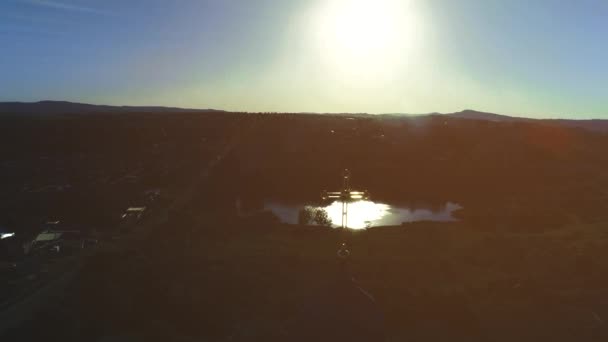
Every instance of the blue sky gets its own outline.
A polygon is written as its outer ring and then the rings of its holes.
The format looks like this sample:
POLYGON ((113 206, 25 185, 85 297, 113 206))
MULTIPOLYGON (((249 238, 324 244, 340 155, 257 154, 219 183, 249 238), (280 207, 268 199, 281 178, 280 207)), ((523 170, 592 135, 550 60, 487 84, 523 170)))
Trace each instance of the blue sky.
POLYGON ((51 99, 105 104, 158 105, 255 111, 408 113, 451 112, 466 108, 533 117, 608 118, 608 2, 603 0, 558 1, 488 0, 213 0, 189 1, 131 0, 1 0, 0 12, 0 101, 32 101, 51 99), (341 24, 339 37, 332 30, 336 28, 326 22, 341 24), (364 7, 363 15, 351 10, 354 6, 364 7), (396 17, 394 26, 382 25, 396 17), (404 16, 392 17, 393 12, 401 12, 404 16))

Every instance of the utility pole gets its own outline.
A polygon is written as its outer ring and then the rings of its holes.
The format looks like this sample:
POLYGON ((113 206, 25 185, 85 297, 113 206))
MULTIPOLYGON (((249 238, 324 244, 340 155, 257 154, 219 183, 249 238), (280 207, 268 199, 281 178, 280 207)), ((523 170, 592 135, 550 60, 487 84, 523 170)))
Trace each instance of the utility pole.
POLYGON ((369 195, 368 191, 353 191, 350 186, 350 180, 351 174, 349 170, 345 169, 342 176, 343 178, 343 185, 341 191, 335 191, 331 192, 325 191, 322 192, 322 200, 334 199, 339 200, 342 204, 342 217, 341 228, 344 229, 348 228, 348 203, 359 200, 365 200, 369 199, 369 195))
POLYGON ((347 265, 350 254, 347 243, 345 242, 347 233, 348 223, 348 203, 350 202, 369 199, 369 195, 368 191, 355 191, 350 188, 350 180, 351 174, 349 170, 345 169, 342 174, 343 180, 342 190, 333 192, 323 191, 322 194, 322 199, 325 201, 329 199, 339 200, 342 204, 342 231, 341 235, 343 240, 340 244, 339 250, 337 251, 337 255, 341 262, 343 269, 348 273, 348 267, 347 265))

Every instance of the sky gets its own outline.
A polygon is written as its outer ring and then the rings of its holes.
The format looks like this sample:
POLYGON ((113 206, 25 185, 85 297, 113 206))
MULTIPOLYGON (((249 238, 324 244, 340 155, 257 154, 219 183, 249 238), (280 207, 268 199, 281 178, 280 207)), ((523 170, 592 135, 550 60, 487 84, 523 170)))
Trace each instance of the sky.
POLYGON ((602 0, 194 0, 165 1, 156 0, 0 0, 0 101, 63 100, 99 104, 126 105, 156 105, 264 112, 446 113, 469 109, 520 116, 574 118, 608 118, 608 1, 602 0))

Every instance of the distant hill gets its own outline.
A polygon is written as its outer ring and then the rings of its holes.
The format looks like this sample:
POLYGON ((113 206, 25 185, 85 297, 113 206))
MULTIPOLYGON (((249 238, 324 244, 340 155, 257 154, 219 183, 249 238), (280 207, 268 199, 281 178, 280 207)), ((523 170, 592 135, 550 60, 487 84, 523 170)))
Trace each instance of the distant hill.
POLYGON ((480 112, 472 110, 464 110, 464 111, 448 114, 451 116, 466 119, 492 121, 495 122, 535 122, 552 124, 570 127, 587 129, 588 130, 604 132, 608 132, 608 120, 598 119, 581 120, 569 119, 536 119, 520 117, 516 117, 484 112, 480 112))
POLYGON ((210 109, 188 109, 168 107, 150 106, 119 106, 95 105, 62 101, 42 101, 33 103, 19 102, 0 102, 0 114, 27 115, 35 115, 39 114, 43 115, 70 114, 96 114, 105 113, 109 114, 114 113, 155 113, 178 112, 218 112, 218 110, 210 109))
POLYGON ((533 120, 528 118, 516 117, 491 113, 475 111, 473 110, 465 110, 463 111, 450 114, 450 116, 455 117, 466 119, 482 120, 498 122, 528 121, 533 120))
MULTIPOLYGON (((129 113, 183 113, 226 112, 222 110, 208 109, 192 109, 171 107, 153 106, 120 106, 96 105, 63 101, 40 101, 38 102, 0 102, 0 115, 52 115, 75 114, 106 114, 129 113)), ((410 119, 419 119, 431 116, 440 115, 448 115, 451 117, 470 120, 480 120, 496 122, 534 122, 552 124, 601 132, 608 132, 608 120, 600 119, 579 120, 561 119, 536 119, 511 116, 472 110, 464 110, 459 112, 443 114, 436 113, 416 115, 400 114, 384 114, 384 116, 393 118, 406 117, 410 119)), ((354 114, 343 113, 350 115, 370 115, 368 114, 354 114)), ((316 113, 300 113, 303 114, 318 114, 316 113)))

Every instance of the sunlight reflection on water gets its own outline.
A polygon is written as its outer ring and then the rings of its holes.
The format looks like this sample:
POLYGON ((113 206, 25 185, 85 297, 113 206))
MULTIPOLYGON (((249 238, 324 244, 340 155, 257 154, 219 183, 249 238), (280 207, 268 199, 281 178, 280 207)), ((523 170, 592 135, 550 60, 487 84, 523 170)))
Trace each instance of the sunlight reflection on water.
MULTIPOLYGON (((368 201, 359 201, 348 204, 348 227, 354 229, 364 229, 367 227, 400 225, 405 222, 428 221, 435 221, 446 222, 457 221, 452 215, 454 211, 463 208, 459 205, 451 202, 449 202, 435 210, 428 208, 414 208, 403 206, 398 206, 368 201)), ((288 205, 277 202, 267 202, 264 206, 265 209, 273 212, 282 222, 294 224, 298 222, 298 212, 304 206, 298 205, 288 205)), ((319 207, 326 210, 330 219, 335 227, 341 226, 342 214, 342 203, 337 201, 323 207, 319 207)))

